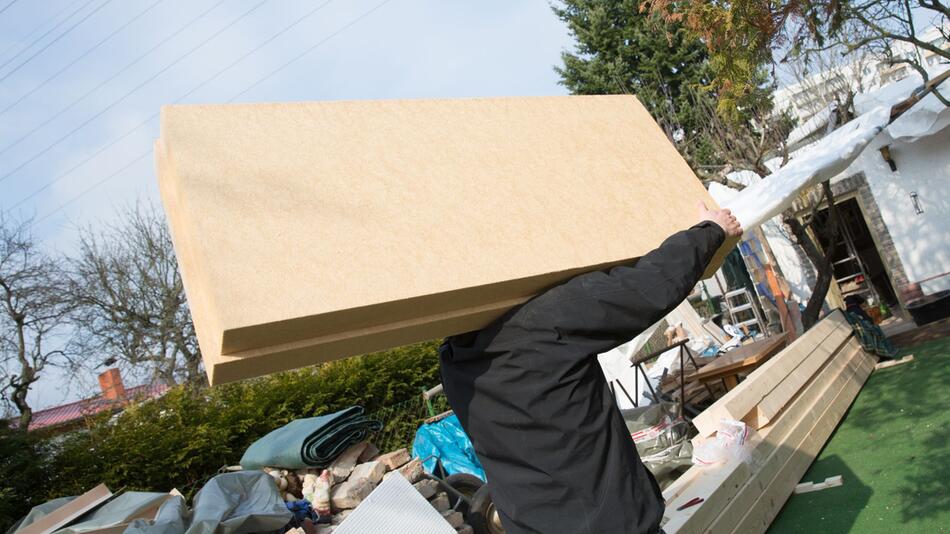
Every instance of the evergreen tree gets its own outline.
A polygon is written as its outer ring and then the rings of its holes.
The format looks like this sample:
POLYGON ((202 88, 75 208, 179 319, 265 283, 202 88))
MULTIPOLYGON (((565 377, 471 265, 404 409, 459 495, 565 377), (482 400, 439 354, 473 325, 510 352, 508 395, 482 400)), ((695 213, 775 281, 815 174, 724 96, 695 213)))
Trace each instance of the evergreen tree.
POLYGON ((713 79, 705 45, 675 24, 665 24, 657 17, 641 11, 639 0, 563 0, 552 7, 557 16, 565 22, 576 41, 575 50, 562 53, 563 66, 556 69, 561 77, 561 83, 575 94, 600 94, 635 93, 640 100, 693 167, 717 163, 710 146, 703 138, 701 118, 694 111, 695 98, 714 99, 714 95, 703 90, 713 79))

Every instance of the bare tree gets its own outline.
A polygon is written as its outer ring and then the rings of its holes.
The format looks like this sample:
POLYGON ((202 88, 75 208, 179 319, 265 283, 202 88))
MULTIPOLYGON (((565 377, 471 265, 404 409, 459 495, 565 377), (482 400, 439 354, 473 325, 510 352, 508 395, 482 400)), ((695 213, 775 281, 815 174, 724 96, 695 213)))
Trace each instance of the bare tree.
POLYGON ((48 367, 63 366, 70 363, 66 353, 61 348, 70 305, 66 296, 66 276, 59 261, 41 251, 30 230, 30 221, 18 222, 0 216, 0 358, 2 377, 0 385, 4 400, 12 404, 19 413, 19 427, 26 430, 34 414, 27 399, 31 386, 37 382, 48 367))
POLYGON ((75 345, 85 352, 98 354, 103 365, 117 364, 129 375, 149 375, 150 379, 172 384, 182 381, 199 382, 204 376, 199 349, 170 236, 163 215, 152 205, 139 204, 123 210, 121 222, 96 232, 89 229, 82 231, 78 256, 71 261, 72 281, 69 293, 77 309, 75 345))

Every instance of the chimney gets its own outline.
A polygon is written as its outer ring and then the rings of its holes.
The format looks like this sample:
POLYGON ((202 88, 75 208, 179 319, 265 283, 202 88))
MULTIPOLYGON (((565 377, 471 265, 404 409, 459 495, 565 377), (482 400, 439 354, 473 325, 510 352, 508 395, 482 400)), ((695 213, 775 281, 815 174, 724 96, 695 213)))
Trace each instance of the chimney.
POLYGON ((103 397, 108 400, 119 401, 125 400, 126 393, 119 370, 116 368, 110 368, 98 376, 99 382, 103 397))

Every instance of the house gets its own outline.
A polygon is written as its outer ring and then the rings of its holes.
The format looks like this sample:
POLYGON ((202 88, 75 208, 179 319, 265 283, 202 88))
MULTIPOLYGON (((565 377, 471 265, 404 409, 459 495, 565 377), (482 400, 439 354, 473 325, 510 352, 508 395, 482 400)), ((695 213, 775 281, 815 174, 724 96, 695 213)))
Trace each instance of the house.
POLYGON ((98 376, 101 394, 77 401, 41 410, 35 411, 28 429, 30 432, 39 431, 50 433, 61 433, 82 426, 87 418, 107 411, 113 413, 121 411, 129 404, 158 398, 170 389, 168 385, 159 383, 149 384, 126 388, 123 383, 119 369, 111 368, 98 376))
MULTIPOLYGON (((847 295, 860 295, 882 312, 917 321, 927 321, 919 311, 925 308, 939 317, 950 314, 950 203, 950 111, 935 95, 928 95, 872 140, 844 170, 830 180, 837 214, 842 224, 832 259, 835 281, 827 299, 832 306, 839 306, 847 295)), ((800 304, 809 298, 815 281, 815 270, 776 218, 762 226, 760 234, 770 249, 755 260, 767 260, 788 282, 791 293, 800 304)), ((886 109, 911 95, 923 83, 918 74, 909 76, 856 95, 853 104, 855 115, 860 116, 882 106, 886 109)), ((802 221, 818 216, 820 223, 832 215, 820 192, 814 189, 792 205, 796 215, 802 221)), ((809 158, 809 153, 835 125, 829 123, 835 114, 829 113, 814 125, 815 134, 790 155, 792 159, 809 158)), ((815 237, 821 247, 827 249, 831 244, 820 231, 815 237)), ((759 178, 733 174, 732 180, 748 182, 759 178)), ((944 85, 942 95, 950 95, 950 83, 944 85)), ((765 294, 758 293, 764 307, 765 294)), ((777 168, 778 159, 768 163, 777 168)), ((934 71, 932 78, 943 71, 934 71)), ((759 239, 753 235, 748 241, 759 239)))

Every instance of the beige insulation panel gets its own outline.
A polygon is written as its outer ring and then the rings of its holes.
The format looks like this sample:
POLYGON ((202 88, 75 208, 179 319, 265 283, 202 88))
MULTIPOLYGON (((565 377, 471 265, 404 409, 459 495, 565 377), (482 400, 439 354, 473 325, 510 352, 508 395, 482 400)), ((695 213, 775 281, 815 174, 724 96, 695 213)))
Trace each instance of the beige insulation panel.
POLYGON ((155 151, 160 187, 210 382, 226 382, 477 329, 546 288, 582 272, 634 261, 673 233, 696 223, 696 200, 715 203, 637 99, 630 95, 549 97, 165 106, 155 151))

